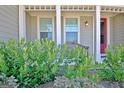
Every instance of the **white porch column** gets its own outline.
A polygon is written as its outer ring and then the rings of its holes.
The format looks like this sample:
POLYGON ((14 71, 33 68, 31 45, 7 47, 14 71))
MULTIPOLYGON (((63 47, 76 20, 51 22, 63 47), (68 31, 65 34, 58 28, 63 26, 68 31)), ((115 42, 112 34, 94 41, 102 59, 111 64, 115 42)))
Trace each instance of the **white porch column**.
POLYGON ((99 64, 101 61, 100 48, 100 13, 101 7, 100 6, 96 6, 96 58, 95 56, 97 62, 98 60, 99 64))
POLYGON ((56 5, 56 29, 57 41, 57 45, 61 44, 61 6, 60 5, 56 5))
POLYGON ((19 40, 23 39, 26 40, 26 24, 25 15, 26 17, 24 7, 23 5, 19 5, 19 40))

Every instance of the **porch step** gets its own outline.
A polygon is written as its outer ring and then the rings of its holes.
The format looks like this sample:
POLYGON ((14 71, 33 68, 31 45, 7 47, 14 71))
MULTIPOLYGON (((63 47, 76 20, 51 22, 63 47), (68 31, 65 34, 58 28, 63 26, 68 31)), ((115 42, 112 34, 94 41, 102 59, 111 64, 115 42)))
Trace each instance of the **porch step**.
POLYGON ((107 57, 106 56, 106 54, 101 54, 101 58, 107 57))
POLYGON ((102 63, 105 58, 107 56, 105 54, 101 54, 101 57, 102 63))

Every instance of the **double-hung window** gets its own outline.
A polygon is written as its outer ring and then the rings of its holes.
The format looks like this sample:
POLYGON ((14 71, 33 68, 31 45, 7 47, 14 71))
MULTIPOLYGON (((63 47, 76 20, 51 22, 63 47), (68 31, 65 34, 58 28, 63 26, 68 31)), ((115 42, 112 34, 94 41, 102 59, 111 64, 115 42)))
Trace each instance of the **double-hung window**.
POLYGON ((78 18, 66 18, 65 21, 65 31, 66 43, 77 43, 78 41, 78 18))
POLYGON ((45 39, 43 38, 47 38, 51 40, 53 39, 53 29, 52 18, 40 18, 40 40, 45 39))

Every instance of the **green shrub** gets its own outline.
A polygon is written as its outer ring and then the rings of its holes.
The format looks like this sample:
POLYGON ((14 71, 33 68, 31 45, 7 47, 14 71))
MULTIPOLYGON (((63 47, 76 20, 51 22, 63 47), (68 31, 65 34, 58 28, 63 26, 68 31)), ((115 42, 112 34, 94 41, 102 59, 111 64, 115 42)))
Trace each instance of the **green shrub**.
POLYGON ((101 70, 98 72, 101 78, 102 77, 104 79, 111 80, 115 80, 120 81, 124 80, 124 47, 121 45, 117 46, 115 46, 107 48, 106 51, 106 57, 102 64, 101 70))
POLYGON ((45 39, 41 41, 34 41, 26 42, 22 40, 23 41, 18 41, 10 40, 7 42, 6 43, 2 42, 0 44, 0 73, 2 73, 6 74, 7 77, 13 76, 18 80, 19 86, 20 87, 33 87, 38 84, 44 83, 48 81, 53 80, 59 69, 59 65, 61 64, 61 61, 59 57, 57 57, 62 55, 59 55, 59 51, 61 48, 62 47, 57 47, 55 43, 54 42, 47 39, 45 39))
POLYGON ((87 57, 86 51, 80 47, 76 46, 72 48, 68 48, 66 44, 59 46, 56 45, 53 41, 46 39, 45 39, 41 41, 28 41, 30 42, 20 41, 9 40, 6 42, 0 42, 0 74, 4 73, 6 77, 11 77, 12 75, 16 81, 17 79, 18 87, 34 87, 38 85, 55 79, 55 76, 59 73, 60 69, 60 64, 64 64, 64 76, 68 78, 89 78, 93 80, 99 80, 99 77, 103 77, 101 78, 111 80, 116 80, 120 81, 124 80, 124 47, 120 45, 120 46, 109 47, 106 51, 106 57, 103 63, 101 64, 95 64, 93 60, 92 56, 87 57), (97 74, 95 69, 100 69, 97 74))
POLYGON ((8 69, 9 69, 5 62, 3 58, 5 57, 0 53, 0 71, 6 74, 8 73, 8 69))
POLYGON ((68 78, 74 78, 81 77, 79 78, 86 77, 96 80, 98 79, 98 76, 95 74, 90 74, 90 70, 94 69, 95 67, 96 69, 96 66, 93 61, 93 59, 90 55, 90 57, 87 57, 85 49, 84 49, 80 47, 76 46, 77 47, 71 48, 66 50, 65 54, 65 58, 64 63, 65 61, 64 70, 64 76, 68 78))

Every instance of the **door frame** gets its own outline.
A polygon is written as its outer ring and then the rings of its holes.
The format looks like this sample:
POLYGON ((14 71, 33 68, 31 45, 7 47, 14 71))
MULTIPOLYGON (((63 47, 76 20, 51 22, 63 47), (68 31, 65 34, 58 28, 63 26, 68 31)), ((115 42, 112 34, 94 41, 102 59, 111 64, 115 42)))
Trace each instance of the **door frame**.
MULTIPOLYGON (((108 35, 107 31, 108 33, 107 29, 108 27, 107 22, 107 18, 102 18, 100 19, 100 23, 101 25, 101 20, 105 21, 104 22, 104 44, 102 46, 101 41, 100 39, 100 51, 101 54, 105 54, 105 48, 107 48, 107 40, 108 42, 107 38, 108 39, 107 35, 108 37, 107 33, 108 35), (101 47, 103 46, 104 48, 104 52, 101 51, 101 47)), ((101 29, 100 31, 100 37, 101 39, 101 29)))

